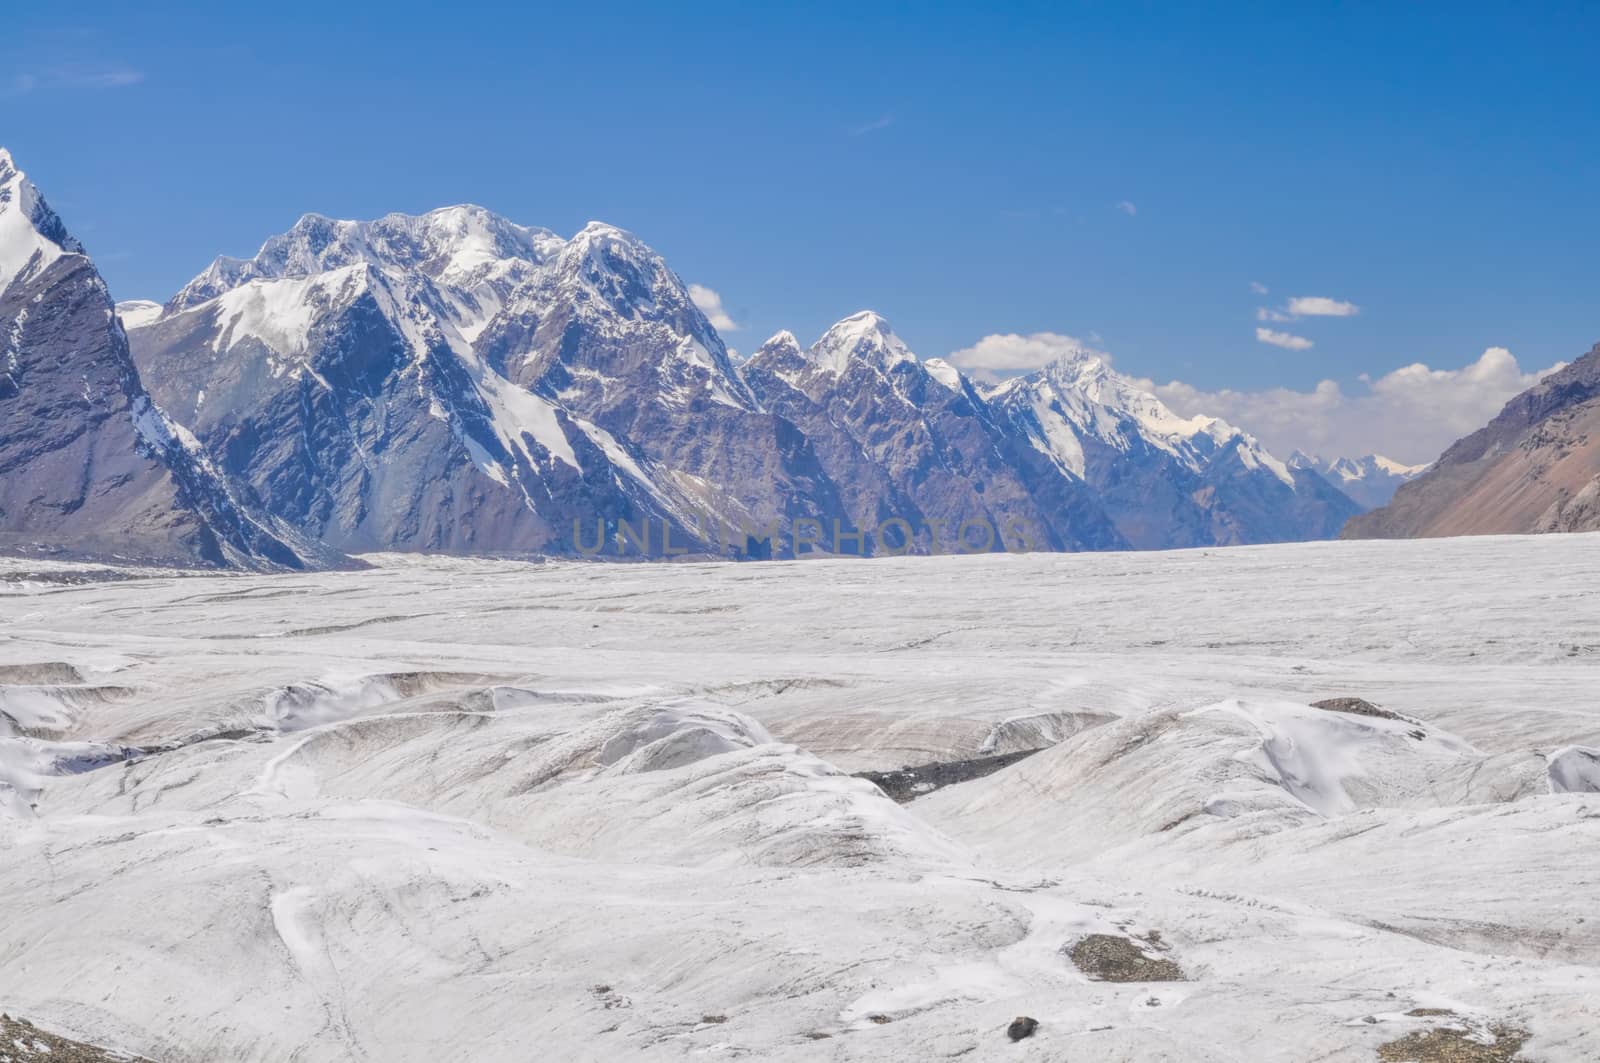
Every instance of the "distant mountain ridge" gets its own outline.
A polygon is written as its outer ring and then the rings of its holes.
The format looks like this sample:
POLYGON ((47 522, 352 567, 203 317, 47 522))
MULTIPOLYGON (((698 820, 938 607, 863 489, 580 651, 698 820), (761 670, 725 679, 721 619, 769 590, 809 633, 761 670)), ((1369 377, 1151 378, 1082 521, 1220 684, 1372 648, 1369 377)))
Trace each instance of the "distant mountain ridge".
POLYGON ((141 383, 107 288, 84 250, 5 150, 0 148, 0 550, 71 557, 113 557, 134 562, 260 569, 301 569, 349 562, 257 508, 247 494, 223 477, 192 435, 155 405, 141 383))
POLYGON ((1358 507, 1313 470, 1292 469, 1269 453, 1254 437, 1215 417, 1180 418, 1155 396, 1113 370, 1107 357, 1095 351, 1079 351, 1028 375, 1011 379, 988 393, 989 401, 1017 432, 1065 474, 1082 479, 1092 488, 1130 546, 1141 549, 1258 543, 1333 537, 1358 507))
MULTIPOLYGON (((358 223, 308 215, 250 259, 219 258, 161 308, 129 307, 134 354, 158 399, 182 418, 225 470, 250 484, 275 512, 340 549, 565 554, 646 524, 661 529, 650 552, 728 553, 727 529, 793 529, 802 522, 842 531, 853 553, 898 548, 907 526, 916 549, 948 549, 965 523, 970 542, 1069 550, 1259 542, 1330 537, 1358 507, 1315 472, 1290 469, 1245 433, 1208 417, 1185 422, 1100 360, 1053 366, 989 392, 940 359, 920 360, 876 313, 845 317, 808 349, 783 332, 738 366, 679 277, 634 235, 594 222, 568 240, 467 205, 358 223)), ((760 550, 736 533, 732 552, 760 550)))
POLYGON ((1313 469, 1366 510, 1375 509, 1388 503, 1400 486, 1424 472, 1429 465, 1407 465, 1374 453, 1355 458, 1341 457, 1330 459, 1309 455, 1297 450, 1288 459, 1289 467, 1313 469))
POLYGON ((1487 426, 1453 444, 1427 471, 1399 489, 1389 505, 1352 520, 1343 533, 1345 538, 1404 538, 1478 534, 1510 534, 1600 530, 1600 347, 1599 343, 1585 355, 1510 400, 1487 426))
POLYGON ((470 205, 355 222, 308 214, 247 259, 219 257, 165 303, 112 303, 91 263, 5 157, 9 210, 0 213, 0 267, 10 339, 0 398, 14 399, 0 453, 13 470, 0 511, 12 540, 91 552, 133 551, 182 563, 287 567, 335 563, 347 552, 390 550, 504 555, 783 556, 803 540, 817 553, 869 553, 963 549, 1123 550, 1328 537, 1357 507, 1314 471, 1288 467, 1246 433, 1213 418, 1181 419, 1090 351, 995 388, 983 388, 944 360, 917 358, 879 315, 864 311, 841 320, 808 348, 784 332, 739 364, 665 260, 630 233, 596 222, 567 239, 470 205), (135 513, 110 499, 149 498, 135 513), (107 413, 93 396, 119 396, 107 413))
POLYGON ((923 538, 925 548, 949 550, 999 540, 1052 550, 1117 549, 1127 545, 1091 490, 1080 479, 1061 476, 1011 432, 971 381, 941 361, 919 361, 879 315, 866 310, 837 322, 811 348, 801 348, 790 332, 780 333, 763 345, 743 368, 743 375, 765 408, 797 425, 811 442, 825 473, 840 487, 843 503, 855 526, 871 528, 890 518, 930 529, 923 538))

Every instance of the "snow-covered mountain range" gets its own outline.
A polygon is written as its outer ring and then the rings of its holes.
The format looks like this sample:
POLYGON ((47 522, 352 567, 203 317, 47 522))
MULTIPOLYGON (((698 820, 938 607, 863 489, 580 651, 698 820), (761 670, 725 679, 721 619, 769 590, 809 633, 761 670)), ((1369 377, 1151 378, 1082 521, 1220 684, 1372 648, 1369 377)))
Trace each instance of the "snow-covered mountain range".
MULTIPOLYGON (((137 395, 175 443, 247 510, 257 502, 285 531, 341 551, 410 550, 484 554, 789 556, 797 552, 858 553, 1000 549, 1084 550, 1248 543, 1331 537, 1360 508, 1314 469, 1290 467, 1245 432, 1212 418, 1181 419, 1091 351, 986 389, 940 359, 918 359, 876 313, 847 316, 809 348, 782 332, 738 364, 679 277, 640 239, 598 222, 569 238, 517 224, 474 205, 362 222, 307 215, 248 259, 218 258, 163 305, 132 301, 104 314, 102 342, 114 362, 126 328, 137 395)), ((13 210, 5 260, 34 261, 33 245, 66 246, 13 210)), ((74 243, 70 259, 92 274, 92 266, 74 243)))
POLYGON ((248 494, 227 481, 189 431, 159 410, 143 387, 107 288, 79 243, 4 149, 0 149, 0 456, 0 547, 8 552, 106 556, 189 565, 258 568, 301 568, 338 562, 337 556, 275 517, 256 511, 248 494))
POLYGON ((1329 538, 1335 535, 1359 508, 1314 471, 1289 468, 1247 433, 1211 416, 1182 419, 1155 397, 1112 369, 1104 355, 1084 350, 998 387, 988 397, 1013 429, 1049 457, 1060 474, 1082 480, 1092 488, 1126 540, 1138 549, 1329 538))
POLYGON ((1213 419, 1182 420, 1094 357, 1070 360, 988 391, 940 359, 919 360, 875 313, 846 317, 809 348, 782 332, 740 366, 664 260, 630 233, 594 222, 570 239, 518 225, 472 205, 361 222, 306 216, 248 260, 219 258, 160 309, 127 307, 134 354, 156 398, 197 435, 226 470, 248 482, 276 513, 343 550, 412 549, 499 553, 572 552, 645 526, 655 531, 646 551, 635 535, 621 541, 630 551, 757 553, 808 537, 826 552, 884 552, 911 538, 917 549, 954 549, 964 524, 967 546, 1097 549, 1330 538, 1358 508, 1316 473, 1288 468, 1247 434, 1213 419))
POLYGON ((1427 464, 1407 465, 1379 455, 1371 454, 1357 458, 1343 457, 1327 459, 1296 450, 1290 456, 1286 464, 1295 469, 1309 469, 1318 473, 1367 511, 1386 505, 1401 485, 1417 477, 1429 468, 1427 464))

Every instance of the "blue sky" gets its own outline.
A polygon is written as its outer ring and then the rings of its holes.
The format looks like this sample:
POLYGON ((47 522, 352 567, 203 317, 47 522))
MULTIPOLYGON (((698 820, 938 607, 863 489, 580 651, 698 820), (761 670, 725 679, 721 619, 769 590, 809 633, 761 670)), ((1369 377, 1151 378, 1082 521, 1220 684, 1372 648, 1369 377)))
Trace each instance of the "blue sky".
POLYGON ((905 6, 608 5, 600 8, 321 4, 24 6, 10 13, 0 52, 0 136, 95 255, 118 298, 165 298, 218 253, 245 255, 307 210, 354 218, 470 201, 567 234, 596 218, 636 231, 690 281, 716 289, 739 329, 726 338, 746 352, 779 327, 809 338, 856 308, 877 308, 920 355, 943 355, 993 334, 1063 333, 1104 346, 1126 372, 1211 393, 1284 387, 1308 394, 1326 379, 1352 394, 1407 362, 1459 369, 1493 346, 1509 348, 1525 371, 1578 355, 1600 336, 1593 258, 1600 236, 1600 112, 1593 72, 1600 22, 1596 5, 974 5, 905 6), (1359 314, 1258 321, 1296 295, 1353 303, 1359 314), (1258 341, 1258 327, 1312 342, 1301 350, 1258 341))

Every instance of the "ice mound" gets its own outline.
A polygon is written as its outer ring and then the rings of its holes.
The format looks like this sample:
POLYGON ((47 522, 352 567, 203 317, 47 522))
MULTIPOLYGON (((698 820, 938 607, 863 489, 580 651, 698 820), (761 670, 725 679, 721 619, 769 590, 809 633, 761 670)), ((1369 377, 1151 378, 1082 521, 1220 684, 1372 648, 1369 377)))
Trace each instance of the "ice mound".
POLYGON ((77 667, 67 662, 55 661, 0 665, 0 685, 47 685, 80 684, 86 682, 84 675, 77 667))
POLYGON ((1553 793, 1600 793, 1600 749, 1574 745, 1557 749, 1548 755, 1548 770, 1549 790, 1553 793))
POLYGON ((1401 718, 1333 712, 1286 703, 1249 702, 1233 700, 1196 710, 1195 717, 1221 714, 1247 722, 1259 740, 1235 756, 1257 770, 1257 779, 1278 787, 1315 812, 1328 817, 1364 808, 1405 804, 1429 787, 1438 767, 1452 767, 1463 758, 1477 758, 1471 746, 1456 737, 1401 718))
POLYGON ((605 710, 581 702, 563 708, 537 699, 521 700, 499 687, 497 710, 472 691, 453 691, 441 701, 375 702, 386 693, 370 686, 347 688, 338 705, 364 712, 256 741, 215 741, 162 750, 117 773, 56 781, 50 798, 57 809, 99 815, 163 808, 240 815, 318 807, 328 802, 382 800, 479 822, 540 849, 584 858, 679 865, 848 866, 902 857, 918 863, 964 861, 965 851, 895 805, 874 787, 793 746, 775 743, 760 723, 736 711, 688 697, 605 710))
POLYGON ((98 706, 128 699, 135 693, 129 688, 114 686, 25 685, 0 685, 0 734, 11 732, 57 737, 66 735, 78 725, 86 712, 98 706))
POLYGON ((772 738, 759 723, 741 714, 713 708, 696 708, 693 703, 662 705, 637 722, 626 726, 603 744, 596 756, 598 763, 611 767, 618 774, 676 768, 719 754, 773 742, 772 738))
POLYGON ((262 695, 251 722, 280 731, 299 731, 367 714, 401 702, 448 690, 463 690, 493 682, 493 677, 474 674, 420 671, 391 673, 290 684, 262 695))
POLYGON ((996 723, 977 750, 981 756, 998 755, 1040 749, 1056 744, 1091 727, 1101 725, 1115 718, 1109 715, 1072 711, 1034 714, 1009 718, 996 723))
POLYGON ((918 802, 919 813, 959 837, 1014 853, 1028 864, 1084 860, 1122 844, 1156 834, 1197 829, 1225 820, 1241 820, 1241 830, 1272 832, 1366 808, 1435 806, 1465 799, 1491 785, 1495 776, 1482 770, 1488 759, 1454 735, 1410 720, 1333 712, 1293 703, 1233 699, 1194 709, 1169 709, 1133 715, 1074 736, 1055 747, 982 780, 943 791, 918 802), (1010 813, 1018 807, 1033 807, 1033 815, 1019 818, 1010 813))

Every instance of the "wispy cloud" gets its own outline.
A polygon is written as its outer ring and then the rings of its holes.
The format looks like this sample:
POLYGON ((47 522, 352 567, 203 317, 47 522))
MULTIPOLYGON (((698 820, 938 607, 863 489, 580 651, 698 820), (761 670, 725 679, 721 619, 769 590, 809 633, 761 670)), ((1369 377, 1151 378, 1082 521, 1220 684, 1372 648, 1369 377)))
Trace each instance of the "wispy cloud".
POLYGON ((1251 291, 1256 294, 1261 295, 1265 295, 1269 294, 1269 289, 1265 285, 1258 281, 1251 281, 1249 285, 1251 291))
POLYGON ((1360 308, 1353 303, 1320 296, 1306 297, 1291 297, 1286 304, 1286 312, 1295 317, 1310 317, 1314 316, 1345 317, 1354 316, 1360 312, 1360 308))
POLYGON ((1285 322, 1293 320, 1292 316, 1277 310, 1265 307, 1257 308, 1256 315, 1257 321, 1274 322, 1285 322))
POLYGON ((737 331, 740 327, 731 317, 724 308, 720 294, 711 288, 696 284, 689 284, 688 289, 692 301, 704 314, 713 327, 720 332, 737 331))
POLYGON ((1131 217, 1137 215, 1138 209, 1134 203, 1128 200, 1121 200, 1116 205, 1116 209, 1121 211, 1131 217))
POLYGON ((57 89, 80 90, 101 90, 123 88, 141 84, 145 79, 145 72, 128 66, 73 64, 37 71, 21 71, 12 76, 7 95, 16 96, 57 89))
POLYGON ((1303 351, 1314 347, 1313 341, 1304 337, 1281 331, 1259 327, 1254 331, 1258 342, 1294 351, 1303 351))
POLYGON ((896 118, 891 114, 885 114, 877 119, 849 129, 849 134, 854 137, 858 137, 882 130, 892 125, 896 118))

